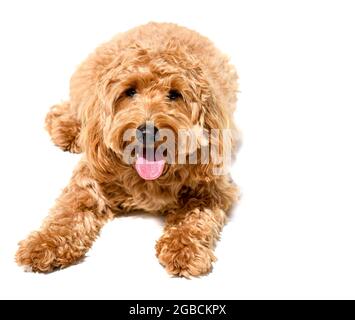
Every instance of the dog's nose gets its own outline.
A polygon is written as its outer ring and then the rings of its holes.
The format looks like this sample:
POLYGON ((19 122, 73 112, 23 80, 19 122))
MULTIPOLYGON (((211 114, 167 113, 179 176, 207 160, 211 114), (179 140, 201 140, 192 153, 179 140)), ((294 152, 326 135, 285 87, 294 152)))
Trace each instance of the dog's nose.
POLYGON ((147 123, 143 123, 145 124, 142 124, 137 128, 136 135, 137 138, 141 143, 145 145, 149 145, 154 144, 154 143, 158 138, 158 128, 156 128, 153 124, 147 123))

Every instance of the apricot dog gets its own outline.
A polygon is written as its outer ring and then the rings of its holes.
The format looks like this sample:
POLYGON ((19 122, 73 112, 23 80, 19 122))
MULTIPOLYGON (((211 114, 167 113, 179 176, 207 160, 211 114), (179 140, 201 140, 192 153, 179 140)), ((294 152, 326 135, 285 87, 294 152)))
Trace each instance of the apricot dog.
POLYGON ((233 116, 236 102, 237 76, 234 68, 229 61, 208 39, 189 29, 168 23, 149 23, 119 35, 99 47, 81 65, 72 77, 70 85, 70 100, 52 107, 46 118, 46 127, 54 143, 63 150, 83 154, 81 159, 68 185, 63 191, 39 231, 31 233, 27 239, 20 242, 16 258, 17 263, 35 272, 48 272, 71 265, 84 257, 106 222, 115 217, 137 211, 165 216, 166 223, 164 233, 156 245, 156 253, 160 262, 170 274, 184 277, 197 276, 208 273, 216 259, 213 252, 215 244, 233 203, 237 197, 237 189, 226 172, 216 175, 214 161, 201 161, 202 146, 217 147, 218 155, 229 146, 235 152, 237 142, 233 116), (182 145, 176 142, 174 151, 169 150, 160 158, 147 156, 147 150, 155 150, 163 142, 157 138, 163 129, 170 129, 178 138, 178 131, 184 129, 191 133, 202 129, 204 133, 216 129, 229 133, 224 140, 208 137, 204 144, 199 138, 192 152, 187 152, 186 156, 194 153, 197 157, 197 163, 181 163, 172 157, 182 145), (133 150, 133 162, 125 161, 124 154, 129 142, 141 144, 142 148, 133 150), (136 137, 127 142, 123 136, 127 130, 134 130, 136 137), (149 137, 153 137, 153 143, 148 143, 149 137))

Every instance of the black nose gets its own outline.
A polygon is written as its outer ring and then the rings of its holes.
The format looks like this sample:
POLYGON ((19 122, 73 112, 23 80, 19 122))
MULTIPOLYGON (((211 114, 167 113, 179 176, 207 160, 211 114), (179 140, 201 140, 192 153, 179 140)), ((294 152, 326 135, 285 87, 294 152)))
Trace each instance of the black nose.
POLYGON ((152 124, 148 123, 144 123, 138 127, 136 132, 136 136, 138 140, 139 141, 145 145, 152 145, 158 138, 158 128, 157 128, 152 124))

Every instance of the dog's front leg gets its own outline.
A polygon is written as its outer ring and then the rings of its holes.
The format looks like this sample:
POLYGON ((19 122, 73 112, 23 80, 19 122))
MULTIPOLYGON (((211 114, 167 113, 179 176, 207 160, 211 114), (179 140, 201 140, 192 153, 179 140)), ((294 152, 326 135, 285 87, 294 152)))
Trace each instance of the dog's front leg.
POLYGON ((185 277, 204 275, 212 270, 212 264, 216 259, 213 253, 214 246, 219 237, 219 234, 226 221, 226 213, 221 209, 217 208, 213 209, 195 209, 188 212, 176 212, 168 214, 166 223, 165 232, 156 245, 157 255, 160 262, 170 274, 185 277))
POLYGON ((96 182, 87 174, 87 170, 84 165, 80 165, 74 174, 70 183, 64 190, 50 214, 44 222, 40 230, 29 235, 27 239, 20 242, 18 251, 16 255, 16 260, 18 264, 24 266, 33 271, 40 272, 50 272, 57 268, 64 268, 80 260, 90 248, 104 223, 111 218, 111 214, 102 195, 96 182))

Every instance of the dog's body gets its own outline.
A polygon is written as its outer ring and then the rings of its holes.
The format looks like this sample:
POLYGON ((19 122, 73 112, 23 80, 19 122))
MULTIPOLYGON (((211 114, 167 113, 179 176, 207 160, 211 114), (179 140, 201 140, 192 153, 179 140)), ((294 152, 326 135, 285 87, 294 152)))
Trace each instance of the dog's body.
MULTIPOLYGON (((178 129, 228 129, 235 132, 232 115, 235 108, 237 87, 235 70, 229 63, 227 58, 218 51, 208 39, 188 29, 171 24, 150 23, 127 32, 100 46, 79 68, 72 78, 70 89, 70 101, 53 107, 46 118, 46 126, 54 143, 64 150, 84 154, 70 182, 63 192, 40 230, 21 242, 16 258, 19 264, 29 267, 34 271, 46 272, 65 267, 81 259, 89 249, 105 223, 114 217, 137 210, 166 216, 165 232, 156 245, 157 256, 169 273, 186 277, 202 275, 210 271, 214 260, 213 248, 236 196, 236 188, 227 175, 214 175, 211 163, 183 164, 164 164, 156 177, 152 177, 150 173, 124 162, 122 157, 124 146, 122 135, 126 129, 135 129, 147 121, 153 121, 159 129, 169 127, 175 134, 178 129)), ((231 145, 235 146, 236 142, 232 133, 229 137, 231 145)))

